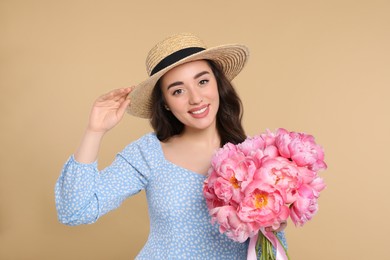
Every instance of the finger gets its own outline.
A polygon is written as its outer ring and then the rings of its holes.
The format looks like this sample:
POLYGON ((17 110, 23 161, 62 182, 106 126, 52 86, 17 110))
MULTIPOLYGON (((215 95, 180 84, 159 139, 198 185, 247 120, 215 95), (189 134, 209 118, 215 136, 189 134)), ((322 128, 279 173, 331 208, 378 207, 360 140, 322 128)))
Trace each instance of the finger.
POLYGON ((117 111, 117 113, 118 117, 122 118, 126 110, 130 103, 130 100, 129 99, 125 99, 127 100, 123 101, 117 111))
POLYGON ((111 100, 118 101, 123 97, 126 98, 126 97, 131 90, 131 88, 129 87, 127 88, 122 88, 113 90, 101 96, 99 99, 101 101, 111 100))
POLYGON ((119 91, 121 92, 117 92, 117 93, 116 97, 115 95, 116 101, 120 102, 124 102, 128 97, 128 94, 132 91, 133 87, 126 87, 128 88, 124 88, 119 91))
POLYGON ((122 97, 126 97, 129 91, 129 89, 127 88, 120 88, 122 89, 113 90, 115 91, 111 92, 111 96, 114 100, 118 100, 122 98, 122 97))
POLYGON ((128 100, 128 97, 129 93, 133 91, 134 87, 133 85, 132 87, 130 87, 124 88, 121 94, 122 95, 117 97, 119 97, 119 101, 118 99, 119 102, 124 102, 127 98, 128 100))

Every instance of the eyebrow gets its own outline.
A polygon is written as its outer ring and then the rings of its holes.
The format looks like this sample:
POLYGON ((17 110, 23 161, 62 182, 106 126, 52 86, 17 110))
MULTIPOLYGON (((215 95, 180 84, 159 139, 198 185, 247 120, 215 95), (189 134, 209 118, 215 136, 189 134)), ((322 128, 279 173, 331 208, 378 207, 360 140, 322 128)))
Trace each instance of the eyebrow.
MULTIPOLYGON (((168 85, 167 90, 168 90, 172 87, 184 84, 182 81, 179 81, 172 83, 168 85)), ((193 79, 196 79, 206 74, 210 74, 210 72, 208 71, 203 71, 195 75, 193 79)))

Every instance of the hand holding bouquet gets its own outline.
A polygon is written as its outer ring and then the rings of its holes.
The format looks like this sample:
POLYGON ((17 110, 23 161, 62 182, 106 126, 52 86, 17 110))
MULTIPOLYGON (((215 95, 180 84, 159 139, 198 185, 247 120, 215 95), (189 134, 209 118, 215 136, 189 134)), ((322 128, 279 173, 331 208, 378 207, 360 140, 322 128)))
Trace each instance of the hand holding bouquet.
POLYGON ((270 242, 276 249, 276 259, 287 259, 286 251, 272 232, 265 231, 265 227, 277 228, 290 217, 295 225, 301 226, 313 217, 318 210, 318 200, 320 192, 326 187, 322 178, 317 175, 319 171, 327 168, 324 159, 324 153, 321 147, 316 144, 313 136, 302 133, 290 132, 284 129, 279 129, 274 133, 268 131, 257 136, 248 138, 242 143, 235 145, 228 143, 218 150, 213 158, 208 177, 205 181, 203 191, 213 223, 218 222, 221 233, 225 233, 230 238, 239 242, 244 242, 249 238, 251 239, 248 251, 248 258, 256 258, 255 246, 260 231, 265 237, 262 250, 262 259, 275 259, 270 242))

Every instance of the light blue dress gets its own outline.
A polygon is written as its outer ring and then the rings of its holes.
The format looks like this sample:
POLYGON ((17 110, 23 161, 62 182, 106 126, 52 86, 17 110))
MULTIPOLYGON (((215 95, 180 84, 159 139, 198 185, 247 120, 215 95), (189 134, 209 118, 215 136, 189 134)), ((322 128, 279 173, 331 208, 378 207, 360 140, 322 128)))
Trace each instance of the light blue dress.
MULTIPOLYGON (((246 259, 248 242, 242 243, 235 242, 219 232, 217 226, 210 223, 210 218, 202 192, 203 182, 206 177, 178 166, 166 160, 159 141, 154 133, 150 133, 129 145, 117 155, 115 160, 110 166, 99 172, 97 168, 97 163, 87 164, 79 163, 71 156, 64 166, 63 170, 55 186, 55 196, 59 222, 69 225, 74 225, 94 223, 99 217, 116 208, 127 198, 144 189, 147 197, 150 222, 150 233, 146 244, 135 259, 246 259)), ((280 238, 285 242, 283 233, 280 238)))

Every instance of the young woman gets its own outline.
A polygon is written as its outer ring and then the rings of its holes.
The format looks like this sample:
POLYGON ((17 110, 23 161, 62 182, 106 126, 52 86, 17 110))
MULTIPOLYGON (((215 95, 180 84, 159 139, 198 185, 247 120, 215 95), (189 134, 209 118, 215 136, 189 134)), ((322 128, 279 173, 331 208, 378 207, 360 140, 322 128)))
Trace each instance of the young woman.
MULTIPOLYGON (((243 141, 246 137, 241 124, 242 110, 241 102, 230 82, 243 68, 248 57, 248 49, 242 45, 225 45, 207 49, 200 39, 191 34, 178 34, 170 37, 157 44, 149 53, 146 61, 149 78, 135 87, 115 90, 97 99, 93 106, 86 131, 79 147, 66 163, 55 187, 56 202, 59 221, 68 225, 93 223, 101 216, 119 206, 123 200, 144 189, 147 197, 150 220, 150 234, 147 242, 136 258, 140 259, 246 259, 248 243, 237 243, 220 233, 217 226, 211 224, 202 189, 214 152, 227 142, 238 143, 243 141), (105 169, 99 172, 97 168, 97 155, 103 136, 121 120, 126 110, 132 115, 149 119, 155 132, 147 134, 129 145, 117 155, 113 163, 105 169)), ((278 235, 284 240, 283 231, 278 235)), ((286 225, 282 225, 278 231, 282 231, 286 225)))

